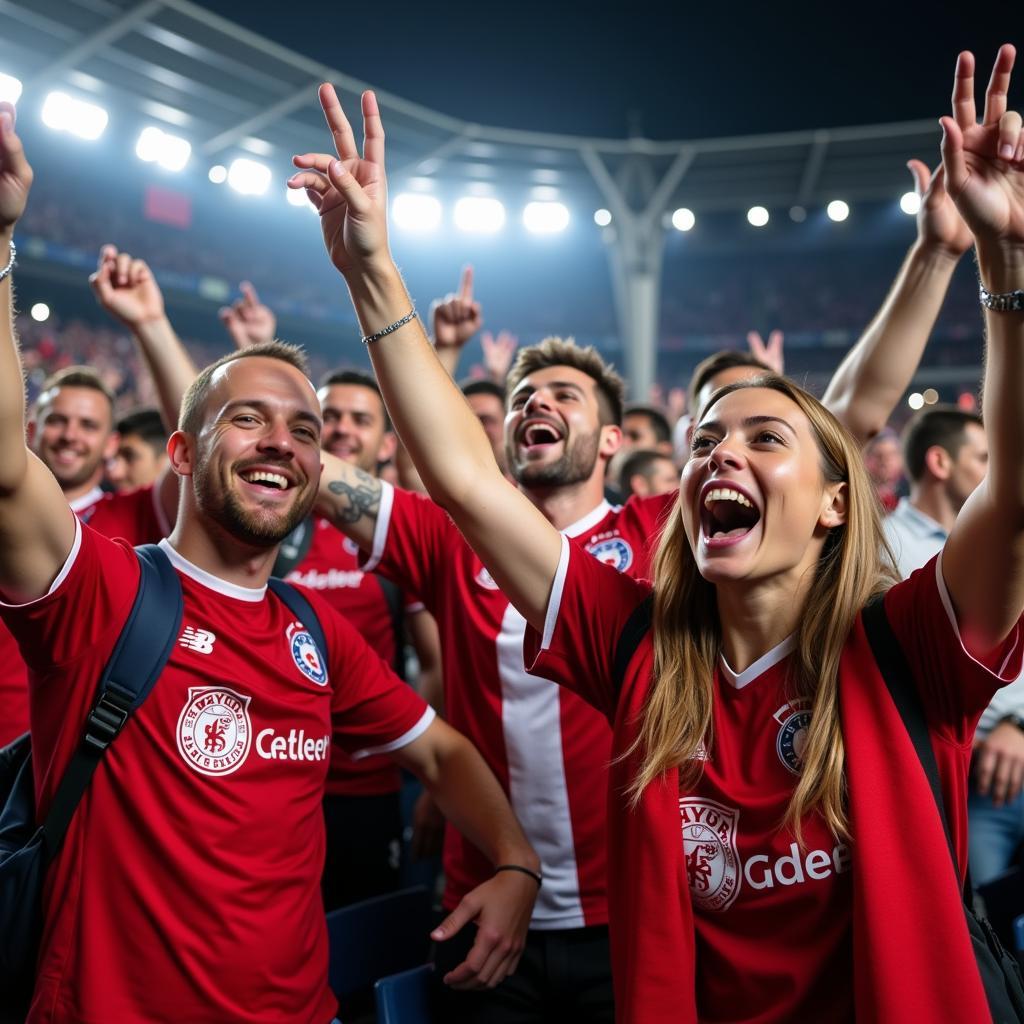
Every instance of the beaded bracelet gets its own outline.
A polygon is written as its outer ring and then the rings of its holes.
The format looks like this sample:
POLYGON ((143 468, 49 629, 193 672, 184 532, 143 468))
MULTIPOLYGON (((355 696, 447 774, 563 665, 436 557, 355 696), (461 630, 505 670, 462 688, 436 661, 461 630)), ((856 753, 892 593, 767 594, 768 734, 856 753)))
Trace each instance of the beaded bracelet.
POLYGON ((16 259, 16 248, 13 239, 9 242, 10 252, 10 256, 8 264, 0 272, 0 281, 3 281, 12 272, 16 259))

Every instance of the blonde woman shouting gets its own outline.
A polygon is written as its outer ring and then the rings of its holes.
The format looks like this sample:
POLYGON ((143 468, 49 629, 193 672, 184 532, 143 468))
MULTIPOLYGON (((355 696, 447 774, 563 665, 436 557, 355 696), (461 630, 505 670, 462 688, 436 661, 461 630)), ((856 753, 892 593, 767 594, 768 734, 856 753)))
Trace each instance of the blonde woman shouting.
MULTIPOLYGON (((332 88, 320 92, 339 157, 299 156, 293 187, 306 187, 319 209, 329 255, 347 281, 392 417, 430 492, 450 513, 509 598, 532 626, 526 653, 534 671, 581 693, 612 720, 617 756, 611 775, 610 875, 612 947, 618 1015, 622 1022, 981 1021, 990 1019, 944 834, 928 784, 866 640, 860 612, 876 594, 911 665, 927 721, 961 873, 966 859, 966 783, 974 724, 996 689, 1021 671, 1019 625, 1024 599, 1024 145, 1020 116, 1005 109, 1015 50, 1005 45, 997 57, 980 125, 974 108, 973 57, 964 52, 957 63, 952 117, 942 118, 946 186, 975 237, 987 334, 985 417, 991 447, 989 475, 965 506, 941 554, 907 581, 894 585, 873 491, 852 438, 812 395, 774 375, 721 389, 699 414, 675 512, 664 533, 651 586, 621 576, 567 541, 500 475, 484 433, 430 349, 387 248, 383 130, 373 94, 363 95, 365 147, 361 158, 332 88), (618 679, 614 656, 627 621, 653 589, 653 624, 618 679)), ((594 403, 594 390, 572 379, 540 384, 526 377, 511 397, 512 428, 558 420, 571 402, 594 403)))

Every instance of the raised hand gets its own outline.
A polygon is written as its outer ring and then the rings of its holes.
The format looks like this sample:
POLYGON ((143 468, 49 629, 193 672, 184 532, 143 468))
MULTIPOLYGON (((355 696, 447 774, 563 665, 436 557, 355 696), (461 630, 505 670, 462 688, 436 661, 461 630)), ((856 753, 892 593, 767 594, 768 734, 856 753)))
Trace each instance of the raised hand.
POLYGON ((96 272, 90 276, 89 283, 101 308, 134 331, 145 325, 163 320, 165 312, 163 295, 149 267, 145 262, 117 249, 114 245, 108 244, 101 248, 96 272))
POLYGON ((1005 44, 999 50, 986 93, 983 121, 977 124, 974 93, 974 56, 966 50, 958 56, 953 93, 953 115, 940 118, 943 131, 942 154, 946 188, 975 238, 979 249, 979 263, 984 271, 983 251, 993 248, 1016 249, 1024 242, 1024 135, 1020 113, 1007 110, 1007 96, 1016 53, 1013 45, 1005 44))
POLYGON ((501 330, 496 337, 489 332, 484 332, 481 338, 484 365, 491 380, 503 386, 506 379, 518 346, 518 338, 507 330, 501 330))
POLYGON ((435 347, 440 350, 449 349, 460 351, 471 338, 478 332, 483 323, 482 306, 473 299, 473 267, 467 266, 463 269, 458 294, 450 294, 443 299, 435 301, 431 309, 432 326, 435 347))
POLYGON ((220 309, 219 317, 232 339, 237 349, 244 349, 253 345, 274 340, 276 333, 276 316, 270 308, 261 302, 254 286, 248 280, 240 283, 242 297, 231 305, 220 309))
MULTIPOLYGON (((3 101, 0 105, 0 233, 8 233, 24 212, 33 177, 33 172, 25 157, 22 144, 15 132, 16 113, 12 104, 3 101)), ((7 264, 7 252, 0 252, 0 267, 7 264)))
POLYGON ((332 84, 322 84, 319 90, 319 99, 333 137, 336 155, 309 153, 293 157, 293 164, 302 170, 287 181, 290 189, 304 188, 310 200, 319 213, 326 248, 334 265, 345 276, 361 271, 379 260, 385 265, 390 261, 387 234, 387 193, 384 161, 385 147, 383 128, 375 95, 369 91, 363 93, 361 102, 364 127, 363 153, 361 158, 351 128, 332 84))
POLYGON ((753 356, 770 368, 772 372, 781 376, 784 372, 784 356, 783 351, 784 335, 781 330, 772 330, 766 344, 759 332, 755 331, 748 332, 747 339, 750 351, 753 356))
POLYGON ((973 235, 956 208, 945 187, 945 173, 941 163, 933 174, 921 160, 909 160, 907 165, 914 179, 915 191, 921 201, 917 217, 918 240, 925 246, 949 253, 957 258, 973 245, 973 235))

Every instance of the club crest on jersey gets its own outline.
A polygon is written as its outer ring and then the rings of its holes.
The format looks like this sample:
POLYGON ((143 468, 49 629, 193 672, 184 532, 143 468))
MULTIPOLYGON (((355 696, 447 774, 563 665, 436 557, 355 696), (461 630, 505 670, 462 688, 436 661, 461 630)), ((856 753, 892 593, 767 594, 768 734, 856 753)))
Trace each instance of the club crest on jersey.
POLYGON ((499 589, 497 585, 487 568, 482 566, 474 579, 477 584, 485 589, 495 591, 499 589))
POLYGON ((621 537, 617 536, 597 541, 587 546, 586 550, 594 557, 600 561, 613 567, 620 572, 624 572, 631 564, 633 560, 633 551, 629 543, 621 537))
POLYGON ((780 725, 776 743, 777 752, 781 762, 792 774, 799 775, 803 768, 803 756, 806 745, 809 725, 811 718, 811 702, 807 700, 796 700, 786 704, 774 713, 773 717, 780 725))
POLYGON ((251 745, 251 723, 248 709, 252 698, 225 687, 189 687, 187 700, 179 716, 176 732, 177 745, 182 758, 197 772, 211 777, 232 774, 244 763, 251 745))
POLYGON ((693 903, 704 910, 723 911, 731 905, 739 893, 742 878, 736 842, 739 810, 722 805, 715 801, 696 797, 680 797, 679 802, 683 848, 688 882, 693 903))
POLYGON ((293 622, 287 628, 286 635, 294 662, 301 672, 315 684, 322 686, 326 685, 328 678, 326 664, 318 649, 312 636, 300 622, 293 622))

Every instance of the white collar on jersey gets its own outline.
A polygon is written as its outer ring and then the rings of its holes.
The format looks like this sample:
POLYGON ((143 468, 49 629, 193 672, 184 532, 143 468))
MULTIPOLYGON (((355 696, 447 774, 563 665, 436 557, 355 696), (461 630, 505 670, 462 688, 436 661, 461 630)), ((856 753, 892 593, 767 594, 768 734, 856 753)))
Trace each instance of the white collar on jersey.
POLYGON ((572 538, 585 532, 605 518, 613 508, 605 498, 597 507, 579 520, 560 531, 563 535, 572 538))
POLYGON ((262 601, 266 593, 266 586, 258 588, 247 588, 222 579, 202 569, 186 559, 171 546, 165 537, 159 542, 159 546, 164 552, 177 570, 204 586, 220 594, 240 600, 254 603, 262 601))
POLYGON ((73 512, 78 513, 98 502, 104 497, 104 491, 97 485, 87 493, 69 502, 70 507, 73 512))
POLYGON ((729 665, 723 652, 720 657, 720 662, 723 678, 736 689, 742 688, 757 678, 784 658, 794 649, 796 641, 795 634, 791 634, 777 645, 759 658, 741 673, 736 673, 729 665))

